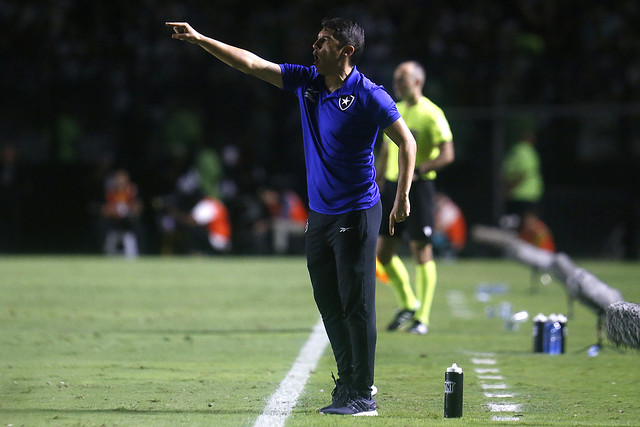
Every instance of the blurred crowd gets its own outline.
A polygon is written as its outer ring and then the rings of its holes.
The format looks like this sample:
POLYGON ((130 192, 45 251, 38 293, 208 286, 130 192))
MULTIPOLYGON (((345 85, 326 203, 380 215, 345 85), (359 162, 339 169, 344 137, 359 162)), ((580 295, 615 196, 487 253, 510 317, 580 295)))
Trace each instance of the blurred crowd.
MULTIPOLYGON (((0 0, 0 18, 8 32, 0 41, 3 75, 0 85, 5 101, 0 126, 0 145, 6 147, 3 156, 40 172, 12 187, 3 184, 2 204, 11 204, 0 221, 19 221, 20 195, 41 188, 35 177, 48 177, 49 168, 78 169, 78 176, 87 177, 74 194, 84 201, 72 206, 92 212, 97 219, 107 183, 115 171, 123 170, 136 186, 141 205, 139 216, 147 227, 146 252, 169 250, 160 235, 167 225, 165 201, 185 202, 178 196, 190 172, 197 171, 198 181, 186 213, 204 196, 222 201, 229 212, 236 252, 252 251, 273 211, 265 202, 265 189, 298 196, 305 203, 304 168, 296 103, 288 94, 220 65, 196 46, 185 46, 172 39, 163 24, 168 20, 187 20, 201 32, 248 49, 275 62, 311 63, 311 49, 321 18, 330 15, 355 16, 364 26, 368 42, 360 68, 373 80, 390 88, 392 70, 400 60, 416 59, 427 66, 427 93, 444 106, 485 107, 504 105, 630 104, 640 100, 640 3, 634 0, 528 0, 489 2, 483 0, 333 1, 177 1, 99 2, 24 0, 0 0)), ((275 251, 272 244, 259 251, 275 251)))

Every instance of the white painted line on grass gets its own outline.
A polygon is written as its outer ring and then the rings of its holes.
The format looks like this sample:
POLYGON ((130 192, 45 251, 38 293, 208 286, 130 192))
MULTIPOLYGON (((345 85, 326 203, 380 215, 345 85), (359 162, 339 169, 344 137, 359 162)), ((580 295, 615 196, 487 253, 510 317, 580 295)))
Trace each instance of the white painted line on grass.
POLYGON ((492 421, 508 422, 511 422, 520 421, 520 418, 518 417, 498 416, 493 416, 492 419, 492 421))
MULTIPOLYGON (((480 385, 483 390, 490 390, 488 391, 483 391, 484 397, 492 399, 509 399, 515 396, 507 392, 508 386, 504 383, 487 383, 482 381, 480 385), (494 390, 504 390, 501 392, 494 392, 494 390)), ((493 367, 473 367, 479 380, 498 381, 504 380, 503 375, 499 375, 500 369, 493 367)), ((518 404, 502 403, 488 403, 487 406, 491 412, 511 413, 520 411, 522 405, 518 404)), ((469 353, 473 356, 471 360, 474 365, 497 365, 494 353, 469 353)), ((506 422, 513 421, 520 421, 521 413, 520 416, 493 416, 492 421, 506 422)))
POLYGON ((489 403, 488 406, 491 412, 516 412, 520 410, 520 405, 514 404, 493 403, 489 403))
POLYGON ((321 319, 315 326, 309 338, 301 350, 291 369, 281 383, 278 389, 270 398, 263 412, 255 422, 254 427, 267 427, 283 426, 286 419, 290 414, 298 399, 311 373, 316 367, 318 362, 329 342, 321 319))
POLYGON ((474 369, 477 374, 484 374, 493 373, 495 374, 499 373, 499 369, 495 368, 477 368, 475 369, 474 369))
POLYGON ((500 383, 502 384, 481 384, 481 386, 483 390, 494 389, 506 389, 508 385, 500 383))
POLYGON ((472 356, 484 358, 488 358, 495 357, 496 355, 496 353, 490 352, 470 352, 469 354, 472 356))
POLYGON ((473 364, 478 365, 494 365, 497 363, 495 359, 488 359, 472 358, 471 360, 473 364))
POLYGON ((513 394, 503 393, 495 393, 485 392, 484 395, 489 398, 511 398, 515 396, 513 394))

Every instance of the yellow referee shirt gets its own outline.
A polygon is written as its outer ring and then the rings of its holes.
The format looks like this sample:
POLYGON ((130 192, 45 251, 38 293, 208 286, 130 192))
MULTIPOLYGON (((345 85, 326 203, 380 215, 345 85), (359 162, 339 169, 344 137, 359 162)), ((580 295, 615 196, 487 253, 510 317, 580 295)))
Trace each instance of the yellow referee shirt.
MULTIPOLYGON (((453 139, 449 124, 442 110, 423 95, 415 105, 410 106, 404 101, 397 103, 397 108, 413 135, 417 144, 416 167, 423 162, 436 158, 439 154, 439 145, 453 139)), ((399 173, 398 166, 398 147, 385 135, 388 151, 387 165, 385 178, 390 181, 397 182, 399 173)), ((436 179, 436 171, 430 171, 423 175, 423 179, 436 179)))

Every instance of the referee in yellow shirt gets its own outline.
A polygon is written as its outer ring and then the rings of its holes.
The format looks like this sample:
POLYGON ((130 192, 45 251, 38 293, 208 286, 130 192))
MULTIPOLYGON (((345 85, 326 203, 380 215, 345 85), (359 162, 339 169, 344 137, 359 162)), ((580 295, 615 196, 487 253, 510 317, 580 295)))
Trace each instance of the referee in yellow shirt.
MULTIPOLYGON (((451 163, 454 159, 454 148, 451 130, 447 120, 441 109, 422 94, 426 76, 424 69, 417 61, 402 62, 393 73, 393 88, 398 101, 397 108, 417 141, 416 167, 409 196, 412 209, 411 214, 404 223, 397 224, 394 235, 390 235, 388 225, 383 220, 378 238, 377 255, 388 277, 399 307, 387 329, 391 331, 400 329, 408 325, 408 332, 419 335, 428 334, 430 312, 437 279, 431 239, 434 225, 434 200, 436 171, 451 163), (396 252, 404 233, 408 235, 411 252, 416 262, 415 293, 411 285, 409 273, 396 252)), ((398 179, 398 148, 384 137, 378 158, 378 177, 385 180, 381 184, 383 211, 387 217, 393 205, 398 179)))

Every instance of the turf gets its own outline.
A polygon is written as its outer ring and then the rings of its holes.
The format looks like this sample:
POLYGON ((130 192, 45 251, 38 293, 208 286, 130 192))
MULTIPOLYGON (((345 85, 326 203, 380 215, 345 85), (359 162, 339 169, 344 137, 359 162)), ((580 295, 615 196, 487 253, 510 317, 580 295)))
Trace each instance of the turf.
MULTIPOLYGON (((115 258, 79 257, 0 257, 0 425, 212 425, 251 426, 292 365, 319 316, 314 304, 303 258, 175 258, 149 257, 130 262, 115 258)), ((292 426, 319 426, 365 424, 381 426, 495 424, 494 416, 507 416, 517 420, 498 423, 525 425, 640 425, 640 353, 617 348, 607 343, 595 358, 586 353, 596 339, 596 315, 576 302, 574 315, 570 320, 566 355, 552 356, 532 353, 531 318, 514 330, 507 330, 499 315, 502 303, 509 303, 513 311, 568 313, 563 285, 555 281, 545 286, 534 280, 528 268, 509 260, 462 260, 454 262, 438 261, 438 286, 429 336, 417 337, 402 332, 388 333, 383 329, 394 313, 394 300, 389 288, 378 285, 378 333, 377 378, 379 418, 355 419, 319 415, 315 410, 329 401, 332 385, 330 373, 335 370, 332 354, 327 349, 286 424, 292 426), (455 420, 443 418, 444 370, 456 361, 465 371, 463 418, 455 420), (472 359, 493 359, 511 398, 487 398, 481 386, 497 382, 480 378, 472 359), (479 284, 505 284, 508 290, 484 302, 475 297, 479 284), (518 404, 516 412, 490 412, 489 403, 518 404)), ((627 301, 640 303, 640 264, 634 263, 575 261, 621 292, 627 301)))

